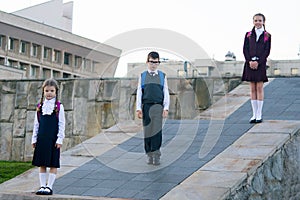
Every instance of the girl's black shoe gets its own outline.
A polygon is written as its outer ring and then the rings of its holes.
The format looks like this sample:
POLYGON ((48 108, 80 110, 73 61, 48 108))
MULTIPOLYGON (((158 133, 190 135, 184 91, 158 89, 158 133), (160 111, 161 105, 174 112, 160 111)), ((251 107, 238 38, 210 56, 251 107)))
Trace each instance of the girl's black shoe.
POLYGON ((38 191, 37 190, 35 194, 38 195, 43 195, 44 192, 46 188, 44 187, 40 187, 38 191))
POLYGON ((255 123, 260 123, 264 120, 263 119, 259 119, 258 121, 257 119, 255 123))
POLYGON ((48 187, 46 187, 43 193, 43 195, 52 195, 53 193, 52 189, 51 189, 48 187))
POLYGON ((250 118, 249 123, 258 123, 256 121, 258 120, 255 119, 251 119, 250 118))

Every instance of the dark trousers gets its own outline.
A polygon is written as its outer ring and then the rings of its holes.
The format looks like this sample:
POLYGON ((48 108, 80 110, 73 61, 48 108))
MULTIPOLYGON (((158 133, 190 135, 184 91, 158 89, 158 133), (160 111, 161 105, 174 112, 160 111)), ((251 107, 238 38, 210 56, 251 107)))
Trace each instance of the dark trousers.
POLYGON ((147 104, 143 104, 143 119, 144 139, 144 146, 146 154, 152 153, 156 153, 160 155, 160 150, 159 152, 162 142, 162 120, 163 106, 160 104, 153 104, 145 103, 147 104))

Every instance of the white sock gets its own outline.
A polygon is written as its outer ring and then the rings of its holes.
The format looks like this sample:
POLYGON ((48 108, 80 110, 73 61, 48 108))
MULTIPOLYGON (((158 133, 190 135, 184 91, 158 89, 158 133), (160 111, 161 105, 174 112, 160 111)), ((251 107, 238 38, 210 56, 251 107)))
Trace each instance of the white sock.
POLYGON ((257 113, 258 105, 257 101, 258 102, 257 100, 251 100, 252 109, 253 113, 253 117, 252 115, 251 120, 252 120, 256 119, 257 115, 256 116, 257 113))
POLYGON ((47 188, 48 186, 51 190, 52 189, 56 176, 56 174, 50 173, 49 174, 47 188))
POLYGON ((263 101, 262 100, 258 100, 257 102, 257 106, 256 119, 261 120, 262 119, 262 115, 263 101))
POLYGON ((46 187, 46 173, 39 173, 40 187, 46 187))

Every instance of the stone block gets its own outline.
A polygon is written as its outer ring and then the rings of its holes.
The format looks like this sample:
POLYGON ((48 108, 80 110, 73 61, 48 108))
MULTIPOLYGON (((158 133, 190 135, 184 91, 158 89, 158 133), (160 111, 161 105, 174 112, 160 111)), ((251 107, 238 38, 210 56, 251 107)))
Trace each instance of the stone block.
POLYGON ((11 123, 2 123, 4 122, 0 123, 0 156, 0 160, 10 160, 11 156, 12 146, 12 136, 13 124, 11 123))
POLYGON ((85 80, 75 80, 74 83, 74 97, 77 98, 77 97, 82 98, 88 98, 89 87, 90 85, 89 86, 89 81, 85 80))
POLYGON ((21 137, 22 139, 25 135, 26 119, 26 109, 16 109, 14 113, 14 118, 13 133, 13 137, 19 138, 21 137))
POLYGON ((16 98, 15 104, 15 108, 25 108, 26 110, 28 103, 28 98, 27 100, 29 89, 28 91, 29 82, 17 82, 16 89, 16 94, 15 98, 16 98))
POLYGON ((14 94, 1 94, 1 107, 0 112, 1 116, 0 120, 3 121, 8 122, 13 120, 14 108, 14 104, 15 98, 14 94))
POLYGON ((33 156, 33 152, 34 150, 31 143, 32 139, 32 132, 26 132, 24 142, 25 143, 24 146, 24 161, 31 161, 33 156))
POLYGON ((22 161, 24 160, 24 142, 25 144, 24 138, 13 138, 11 156, 11 160, 15 160, 22 161))
POLYGON ((67 138, 71 138, 73 134, 73 129, 74 125, 73 120, 73 113, 75 112, 71 111, 65 111, 65 137, 67 138))
POLYGON ((28 93, 28 106, 27 108, 32 110, 36 109, 37 104, 39 103, 42 96, 43 91, 42 90, 42 82, 40 81, 38 82, 30 82, 28 88, 29 86, 28 93))
POLYGON ((36 115, 36 111, 27 111, 26 124, 26 132, 32 132, 33 130, 34 120, 36 115))
POLYGON ((85 135, 87 132, 87 128, 86 130, 87 124, 87 117, 88 113, 87 104, 87 99, 85 98, 74 98, 74 104, 76 105, 74 108, 73 118, 74 122, 73 127, 73 135, 85 135))
POLYGON ((97 134, 101 132, 101 119, 102 115, 100 114, 101 112, 101 107, 99 103, 92 102, 88 102, 87 115, 87 135, 89 137, 95 136, 97 134))
POLYGON ((73 89, 74 87, 74 81, 65 81, 60 84, 60 93, 59 97, 58 97, 64 106, 64 108, 66 111, 73 110, 74 106, 74 99, 73 101, 74 93, 73 89))
POLYGON ((8 82, 1 82, 0 86, 1 90, 1 93, 4 94, 15 94, 16 92, 16 83, 18 82, 14 81, 10 81, 8 82))

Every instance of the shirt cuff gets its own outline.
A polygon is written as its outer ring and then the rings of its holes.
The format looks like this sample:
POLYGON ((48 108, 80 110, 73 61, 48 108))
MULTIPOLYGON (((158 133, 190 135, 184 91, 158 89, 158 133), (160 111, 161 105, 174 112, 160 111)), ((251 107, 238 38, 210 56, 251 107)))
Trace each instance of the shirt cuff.
POLYGON ((63 142, 63 138, 58 138, 56 142, 58 144, 62 144, 63 142))

